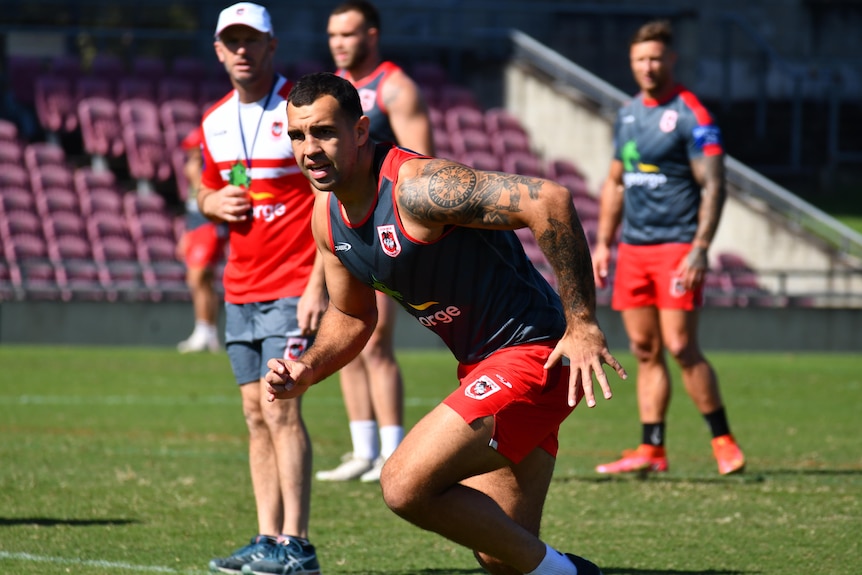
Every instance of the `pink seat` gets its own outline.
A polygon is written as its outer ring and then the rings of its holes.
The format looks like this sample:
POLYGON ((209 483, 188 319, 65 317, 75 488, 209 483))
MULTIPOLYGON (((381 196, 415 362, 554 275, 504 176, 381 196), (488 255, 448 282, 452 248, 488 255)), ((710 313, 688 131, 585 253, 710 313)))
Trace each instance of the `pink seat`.
POLYGON ((183 138, 193 129, 200 125, 201 113, 199 106, 191 100, 173 99, 163 102, 159 107, 159 114, 164 133, 166 146, 172 150, 180 145, 183 138))
POLYGON ((82 75, 82 67, 80 58, 73 55, 64 54, 53 57, 50 62, 50 71, 52 76, 64 78, 68 80, 73 81, 82 75))
POLYGON ((6 75, 11 95, 17 103, 27 106, 32 106, 35 102, 35 93, 34 89, 36 78, 45 71, 45 63, 41 57, 33 56, 26 56, 10 54, 6 56, 6 75))
POLYGON ((90 74, 95 77, 110 79, 115 79, 125 74, 125 65, 120 57, 109 53, 102 53, 94 56, 91 62, 90 69, 90 74))
POLYGON ((154 100, 150 99, 136 98, 132 98, 121 102, 118 107, 118 112, 121 123, 124 129, 129 126, 133 126, 150 131, 159 132, 161 128, 161 124, 159 116, 159 110, 154 100))
POLYGON ((463 86, 452 84, 443 84, 438 89, 438 104, 442 109, 446 110, 452 107, 459 106, 466 106, 480 109, 475 96, 471 90, 463 86))
POLYGON ((153 193, 148 194, 127 194, 124 198, 124 210, 126 214, 132 217, 140 217, 144 214, 149 213, 165 214, 167 209, 165 200, 161 195, 153 193))
POLYGON ((466 153, 478 152, 494 153, 490 138, 484 130, 464 129, 454 133, 450 132, 450 140, 452 150, 457 157, 463 157, 466 153))
POLYGON ((114 89, 114 77, 101 77, 83 76, 78 79, 75 84, 75 95, 76 101, 80 102, 82 99, 98 97, 113 100, 115 96, 114 89))
POLYGON ((532 152, 529 139, 525 132, 509 129, 505 129, 494 133, 491 136, 492 147, 499 158, 503 159, 512 152, 521 152, 530 153, 532 152))
POLYGON ((444 114, 444 118, 446 129, 451 133, 459 132, 463 130, 474 130, 486 132, 484 115, 477 107, 466 105, 456 105, 447 108, 444 114))
POLYGON ((172 177, 172 169, 169 156, 166 152, 162 135, 160 131, 144 126, 129 125, 123 129, 123 139, 126 150, 126 159, 130 175, 134 178, 141 180, 147 180, 155 182, 166 182, 172 177))
POLYGON ((23 165, 6 165, 0 172, 0 188, 12 187, 29 189, 31 188, 30 179, 30 175, 23 165))
POLYGON ((512 130, 520 132, 525 136, 529 135, 518 118, 509 112, 504 108, 497 107, 485 111, 484 118, 486 129, 491 135, 506 130, 512 130))
POLYGON ((31 211, 13 210, 8 211, 4 211, 7 233, 12 236, 23 235, 21 234, 37 236, 41 238, 45 238, 42 220, 37 213, 31 211))
POLYGON ((204 80, 198 87, 198 102, 203 111, 216 102, 223 98, 233 89, 229 81, 225 79, 204 80))
POLYGON ((31 188, 38 198, 39 194, 44 194, 46 189, 57 188, 62 188, 70 190, 74 190, 73 172, 70 168, 64 165, 52 164, 47 164, 39 167, 36 171, 31 172, 31 188))
POLYGON ((151 212, 140 213, 136 220, 136 226, 139 232, 141 241, 147 241, 156 238, 163 238, 168 240, 172 243, 176 242, 174 223, 171 217, 167 213, 151 212))
POLYGON ((186 78, 170 77, 160 79, 157 83, 156 92, 156 97, 157 101, 162 103, 173 100, 184 100, 192 102, 197 102, 195 86, 192 80, 186 78))
POLYGON ((116 97, 117 101, 121 102, 132 99, 139 99, 143 100, 154 101, 156 94, 155 85, 152 80, 137 76, 119 78, 117 82, 116 87, 116 97))
POLYGON ((508 153, 502 160, 503 164, 503 171, 510 173, 536 177, 544 177, 544 167, 541 159, 529 152, 516 152, 508 153))
POLYGON ((82 215, 76 212, 68 211, 58 211, 52 213, 48 222, 58 246, 61 247, 63 240, 60 238, 67 238, 71 236, 75 236, 82 241, 87 242, 87 226, 86 221, 82 215))
POLYGON ((47 188, 43 190, 40 198, 42 203, 43 215, 48 216, 56 212, 68 212, 81 213, 81 208, 78 195, 72 188, 64 187, 58 188, 47 188))
POLYGON ((94 170, 90 167, 82 167, 75 170, 73 178, 75 183, 75 188, 79 195, 88 190, 95 188, 116 188, 116 177, 113 172, 106 170, 94 170))
POLYGON ((495 154, 476 150, 478 151, 468 152, 458 158, 460 162, 475 169, 487 171, 500 171, 502 167, 501 162, 495 154))
POLYGON ((105 98, 94 97, 84 99, 79 102, 78 111, 81 124, 81 133, 85 151, 90 155, 112 158, 121 157, 125 152, 117 107, 113 101, 105 98))
POLYGON ((181 56, 174 59, 170 68, 171 76, 175 78, 182 78, 197 83, 203 81, 208 74, 209 66, 204 64, 202 60, 198 58, 181 56))
POLYGON ((0 164, 18 164, 22 161, 23 155, 23 150, 20 144, 16 142, 5 140, 0 140, 0 164))
POLYGON ((165 76, 167 72, 167 67, 164 61, 160 58, 149 56, 137 56, 132 59, 131 66, 132 74, 151 83, 155 83, 159 79, 165 76))
POLYGON ((24 150, 24 161, 26 166, 31 172, 39 170, 42 166, 49 165, 54 165, 65 166, 66 160, 66 155, 64 150, 60 145, 49 142, 35 142, 27 145, 24 150))
POLYGON ((123 211, 123 202, 121 194, 115 188, 92 188, 86 192, 86 195, 82 196, 82 213, 89 215, 105 212, 117 215, 122 215, 123 211))
POLYGON ((28 187, 8 187, 0 188, 0 208, 6 213, 17 210, 32 212, 36 212, 36 205, 35 198, 28 187))
POLYGON ((597 199, 597 197, 592 195, 589 191, 585 180, 580 176, 565 174, 563 174, 555 178, 551 178, 568 189, 572 195, 574 199, 583 198, 597 199))
POLYGON ((549 178, 556 180, 562 177, 566 177, 571 176, 583 179, 583 174, 572 161, 564 159, 555 159, 548 162, 546 167, 547 173, 549 178))
POLYGON ((79 121, 76 111, 76 103, 77 99, 73 90, 71 82, 65 78, 53 76, 41 76, 36 79, 35 88, 35 104, 37 117, 42 128, 49 132, 66 133, 74 131, 78 126, 79 121))
POLYGON ((1 118, 0 119, 0 141, 19 144, 19 131, 17 126, 13 121, 1 118))

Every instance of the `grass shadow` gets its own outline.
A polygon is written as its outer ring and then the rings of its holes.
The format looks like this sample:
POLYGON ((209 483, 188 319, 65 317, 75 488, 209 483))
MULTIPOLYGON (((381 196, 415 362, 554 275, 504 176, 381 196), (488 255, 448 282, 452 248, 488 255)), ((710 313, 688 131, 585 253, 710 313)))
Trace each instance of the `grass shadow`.
POLYGON ((48 527, 59 526, 85 527, 90 526, 119 526, 140 523, 136 520, 124 519, 68 519, 44 517, 32 517, 12 518, 0 517, 0 526, 19 526, 24 525, 48 527))

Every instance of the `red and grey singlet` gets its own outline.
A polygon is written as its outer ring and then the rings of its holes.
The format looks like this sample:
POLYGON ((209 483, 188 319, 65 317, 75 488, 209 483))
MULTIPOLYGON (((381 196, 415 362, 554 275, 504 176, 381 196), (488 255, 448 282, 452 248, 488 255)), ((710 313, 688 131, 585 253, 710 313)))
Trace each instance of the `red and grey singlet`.
POLYGON ((390 123, 388 113, 382 101, 381 89, 388 76, 401 69, 395 64, 387 61, 381 63, 370 75, 358 82, 351 78, 345 70, 338 70, 336 74, 348 80, 356 87, 359 94, 363 112, 370 119, 370 137, 377 142, 398 142, 390 123))
POLYGON ((622 242, 637 245, 650 245, 668 243, 689 243, 695 235, 701 198, 701 187, 694 179, 690 163, 691 159, 723 153, 720 130, 707 110, 693 93, 678 85, 672 95, 661 102, 639 95, 619 110, 614 130, 614 158, 623 163, 624 203, 622 242))
POLYGON ((363 282, 391 296, 422 324, 436 333, 461 363, 471 364, 482 360, 497 350, 514 345, 560 339, 565 331, 565 319, 558 295, 529 261, 516 235, 510 231, 484 230, 453 226, 434 242, 426 243, 410 238, 402 229, 393 193, 395 188, 399 168, 405 161, 425 157, 389 144, 379 144, 375 159, 378 172, 378 195, 376 204, 361 223, 352 225, 343 218, 340 204, 333 193, 329 199, 330 248, 349 271, 363 282))

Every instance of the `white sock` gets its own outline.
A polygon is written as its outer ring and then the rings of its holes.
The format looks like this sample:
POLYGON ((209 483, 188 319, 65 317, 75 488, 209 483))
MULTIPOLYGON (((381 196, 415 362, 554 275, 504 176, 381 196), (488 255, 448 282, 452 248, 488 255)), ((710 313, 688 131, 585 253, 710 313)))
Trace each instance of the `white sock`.
POLYGON ((546 544, 546 555, 540 564, 532 571, 524 575, 577 575, 577 569, 568 557, 546 544))
POLYGON ((196 336, 207 337, 216 332, 216 326, 209 323, 201 320, 196 320, 195 325, 192 335, 196 336))
POLYGON ((351 421, 349 425, 353 449, 353 457, 372 460, 376 459, 379 453, 379 449, 377 435, 377 422, 373 420, 363 420, 359 421, 351 421))
POLYGON ((380 454, 385 458, 391 456, 394 451, 402 441, 404 434, 404 430, 403 426, 393 425, 383 426, 380 429, 380 446, 381 444, 380 454))

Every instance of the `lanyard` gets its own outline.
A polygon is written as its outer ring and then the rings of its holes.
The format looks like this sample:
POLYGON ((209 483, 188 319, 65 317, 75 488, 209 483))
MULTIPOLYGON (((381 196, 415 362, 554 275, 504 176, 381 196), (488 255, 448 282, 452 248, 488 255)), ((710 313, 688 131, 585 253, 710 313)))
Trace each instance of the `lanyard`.
POLYGON ((254 149, 263 117, 266 113, 269 104, 276 89, 278 82, 278 77, 274 75, 273 85, 264 102, 263 106, 255 131, 251 146, 251 155, 247 147, 242 123, 241 102, 237 97, 238 107, 238 118, 239 128, 245 161, 247 169, 250 173, 252 166, 252 160, 254 149))

